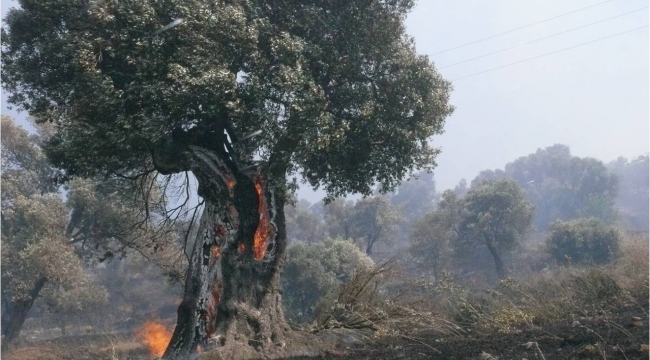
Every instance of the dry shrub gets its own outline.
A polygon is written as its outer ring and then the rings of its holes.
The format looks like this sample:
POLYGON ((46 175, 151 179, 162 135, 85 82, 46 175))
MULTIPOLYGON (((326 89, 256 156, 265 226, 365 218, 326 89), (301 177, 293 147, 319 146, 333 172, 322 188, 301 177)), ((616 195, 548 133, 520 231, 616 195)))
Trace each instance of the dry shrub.
POLYGON ((648 281, 649 267, 648 259, 649 243, 648 234, 637 234, 629 233, 624 235, 621 246, 622 256, 617 263, 614 270, 617 281, 623 290, 627 292, 633 300, 642 304, 647 308, 648 301, 649 287, 648 281))
POLYGON ((442 335, 459 335, 462 330, 456 325, 441 314, 434 312, 431 305, 431 286, 425 282, 412 280, 401 271, 392 260, 371 269, 355 273, 351 280, 340 288, 336 298, 323 302, 318 309, 316 318, 312 324, 312 330, 316 332, 328 329, 347 329, 374 336, 385 335, 394 335, 405 336, 409 334, 426 332, 442 335))
POLYGON ((372 335, 394 335, 406 337, 427 333, 446 337, 471 333, 482 335, 518 332, 531 327, 553 328, 554 324, 570 322, 588 317, 605 317, 626 310, 630 306, 643 305, 647 314, 648 280, 648 237, 626 236, 622 244, 621 258, 616 263, 605 265, 562 266, 535 272, 529 272, 522 276, 501 281, 496 287, 479 290, 473 288, 467 278, 456 278, 453 273, 444 273, 436 283, 429 283, 423 278, 413 279, 400 272, 392 263, 381 265, 367 271, 358 273, 332 298, 321 307, 313 324, 315 331, 337 328, 361 332, 368 338, 372 335))

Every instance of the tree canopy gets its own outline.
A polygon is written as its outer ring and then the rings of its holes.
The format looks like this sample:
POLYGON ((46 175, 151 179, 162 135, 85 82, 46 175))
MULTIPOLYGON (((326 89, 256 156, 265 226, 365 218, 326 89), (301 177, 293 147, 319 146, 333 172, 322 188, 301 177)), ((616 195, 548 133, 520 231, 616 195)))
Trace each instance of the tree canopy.
POLYGON ((413 1, 220 1, 216 2, 167 0, 162 2, 78 1, 49 0, 40 2, 20 1, 20 8, 10 9, 3 28, 2 73, 3 86, 11 94, 7 100, 40 120, 58 123, 58 133, 50 143, 50 153, 57 166, 77 175, 145 173, 154 169, 167 174, 191 169, 190 146, 207 146, 228 158, 263 161, 277 180, 296 171, 314 187, 323 186, 332 197, 349 192, 370 193, 375 182, 390 190, 410 169, 432 167, 438 150, 429 145, 427 138, 442 131, 444 120, 453 110, 448 103, 450 86, 436 71, 426 56, 416 54, 413 41, 405 32, 403 21, 413 1), (255 138, 245 136, 262 131, 255 138))
POLYGON ((617 176, 619 181, 619 190, 616 199, 616 204, 620 210, 620 215, 625 226, 638 230, 648 230, 649 226, 649 187, 650 157, 647 155, 628 160, 624 156, 607 164, 608 170, 617 176))
POLYGON ((533 216, 535 208, 526 198, 522 189, 513 181, 509 179, 499 179, 501 180, 486 181, 479 184, 468 192, 464 199, 464 215, 460 227, 463 234, 462 240, 481 244, 486 246, 495 260, 498 275, 502 279, 506 274, 506 270, 501 258, 502 252, 513 250, 515 247, 531 228, 533 216))
POLYGON ((433 270, 437 282, 442 278, 442 271, 449 266, 452 249, 461 245, 461 231, 460 227, 461 221, 464 215, 464 209, 462 199, 457 196, 453 191, 447 190, 441 195, 441 199, 435 210, 424 215, 411 226, 410 242, 410 252, 414 259, 419 262, 422 266, 433 270))
POLYGON ((614 202, 618 188, 616 176, 608 172, 606 167, 601 161, 590 158, 582 158, 571 155, 569 147, 559 144, 543 149, 539 149, 534 153, 520 158, 506 165, 504 170, 487 170, 480 173, 472 182, 473 187, 483 181, 504 178, 509 178, 513 180, 525 191, 526 195, 536 206, 535 225, 541 230, 545 230, 554 220, 568 220, 572 218, 594 216, 606 222, 612 222, 615 217, 614 202))

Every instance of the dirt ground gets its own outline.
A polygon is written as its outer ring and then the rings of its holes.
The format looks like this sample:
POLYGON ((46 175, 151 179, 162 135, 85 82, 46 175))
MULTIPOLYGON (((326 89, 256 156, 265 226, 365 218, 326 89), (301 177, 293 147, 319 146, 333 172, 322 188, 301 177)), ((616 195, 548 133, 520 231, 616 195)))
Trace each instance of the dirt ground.
MULTIPOLYGON (((421 334, 374 338, 366 338, 354 344, 334 346, 328 355, 317 357, 294 357, 289 360, 336 360, 459 359, 521 359, 648 359, 648 346, 649 330, 648 315, 644 309, 636 308, 613 316, 583 318, 573 321, 566 320, 545 328, 530 327, 510 333, 472 334, 462 337, 441 338, 434 335, 421 334)), ((94 360, 99 359, 122 360, 152 359, 143 346, 127 334, 119 335, 91 335, 54 339, 37 342, 25 342, 18 349, 2 354, 4 360, 94 360)), ((332 334, 321 334, 323 338, 333 339, 332 334)))
MULTIPOLYGON (((348 354, 324 356, 319 359, 354 360, 380 359, 384 360, 405 359, 478 359, 484 360, 497 359, 616 359, 648 359, 648 343, 649 333, 648 314, 639 307, 613 317, 603 317, 583 318, 572 322, 562 321, 551 327, 544 328, 532 327, 511 333, 499 333, 450 338, 437 338, 421 334, 417 336, 404 336, 379 339, 366 346, 347 351, 348 354)), ((308 358, 295 358, 294 360, 308 360, 308 358)))

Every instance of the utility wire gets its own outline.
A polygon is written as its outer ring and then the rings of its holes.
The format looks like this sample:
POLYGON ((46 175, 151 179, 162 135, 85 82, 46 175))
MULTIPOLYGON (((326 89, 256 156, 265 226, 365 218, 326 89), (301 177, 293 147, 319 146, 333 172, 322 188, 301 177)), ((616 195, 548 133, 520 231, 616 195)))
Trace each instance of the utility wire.
POLYGON ((439 69, 443 69, 451 67, 468 62, 485 57, 503 52, 509 50, 553 37, 571 32, 597 24, 610 20, 624 16, 644 9, 648 9, 648 6, 646 6, 641 8, 618 15, 581 26, 547 36, 533 40, 509 47, 493 52, 489 53, 465 60, 440 67, 439 69))
POLYGON ((588 42, 582 43, 569 47, 561 49, 523 60, 497 67, 464 76, 451 80, 453 82, 462 79, 493 71, 499 69, 507 67, 550 55, 589 44, 604 40, 610 38, 632 32, 643 28, 647 28, 649 25, 638 27, 630 30, 608 36, 596 39, 588 42))
POLYGON ((460 48, 483 41, 519 30, 526 28, 558 18, 594 7, 606 3, 613 1, 611 0, 608 0, 598 3, 565 13, 533 23, 526 25, 510 30, 500 33, 483 38, 467 43, 432 54, 429 54, 432 56, 440 54, 460 48))

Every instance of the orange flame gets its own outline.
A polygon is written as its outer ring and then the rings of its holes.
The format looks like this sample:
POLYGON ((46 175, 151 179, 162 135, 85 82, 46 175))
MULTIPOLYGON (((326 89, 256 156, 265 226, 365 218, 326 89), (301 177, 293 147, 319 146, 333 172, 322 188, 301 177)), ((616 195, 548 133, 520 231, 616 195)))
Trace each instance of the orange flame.
POLYGON ((262 183, 262 179, 260 176, 254 185, 258 195, 259 201, 258 211, 260 215, 258 226, 254 235, 254 244, 253 248, 255 257, 256 260, 260 260, 264 257, 267 245, 267 238, 269 234, 269 222, 266 202, 266 198, 263 192, 262 183))
POLYGON ((238 249, 237 249, 240 254, 244 252, 245 248, 244 244, 242 243, 241 242, 238 246, 238 249))
POLYGON ((148 321, 140 327, 134 334, 138 339, 145 343, 148 348, 151 355, 159 357, 163 355, 172 337, 172 333, 163 323, 155 321, 148 321))
POLYGON ((217 246, 213 246, 212 251, 213 254, 215 258, 218 258, 220 254, 220 248, 217 246))
POLYGON ((235 181, 232 179, 227 179, 227 184, 228 188, 233 189, 235 185, 235 181))

